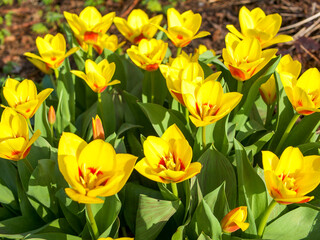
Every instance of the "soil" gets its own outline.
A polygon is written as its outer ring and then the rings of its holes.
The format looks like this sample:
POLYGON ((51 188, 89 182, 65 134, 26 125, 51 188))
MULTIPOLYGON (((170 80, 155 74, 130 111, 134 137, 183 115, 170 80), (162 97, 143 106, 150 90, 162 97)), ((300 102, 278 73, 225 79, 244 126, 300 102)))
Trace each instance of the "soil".
MULTIPOLYGON (((294 37, 294 41, 284 44, 277 45, 280 54, 290 54, 293 58, 298 60, 302 63, 303 71, 311 67, 316 67, 320 70, 320 1, 308 0, 301 1, 277 0, 270 1, 256 0, 201 0, 199 1, 187 0, 182 1, 174 0, 167 1, 159 0, 163 7, 174 6, 180 13, 190 9, 201 14, 203 19, 201 30, 205 30, 210 32, 212 36, 193 41, 186 51, 190 52, 201 43, 205 45, 210 49, 214 49, 219 54, 221 54, 221 49, 225 46, 224 37, 228 32, 226 28, 226 24, 232 24, 239 29, 238 14, 240 9, 244 4, 249 10, 258 7, 264 10, 266 14, 279 13, 282 17, 282 27, 279 32, 282 34, 288 34, 294 37)), ((48 28, 48 33, 55 34, 60 31, 59 26, 59 22, 65 22, 64 17, 60 21, 52 24, 46 22, 46 16, 48 12, 57 12, 62 14, 65 11, 79 14, 84 7, 85 2, 90 1, 74 0, 53 0, 50 5, 46 5, 44 0, 26 0, 14 1, 12 5, 1 5, 4 0, 0 0, 0 15, 4 20, 8 14, 11 19, 11 25, 8 27, 8 21, 4 21, 0 28, 8 30, 11 34, 5 37, 3 45, 0 45, 0 77, 5 77, 9 75, 13 77, 19 76, 37 81, 41 80, 43 74, 30 63, 26 59, 23 55, 26 52, 36 52, 35 39, 39 36, 44 36, 46 33, 41 34, 35 33, 32 29, 33 24, 42 23, 48 28)), ((96 6, 103 15, 114 10, 117 16, 126 18, 133 8, 140 8, 146 11, 149 16, 159 14, 146 9, 145 1, 136 0, 107 0, 96 6)), ((110 34, 117 34, 120 39, 124 39, 113 25, 108 32, 110 34)), ((91 0, 91 2, 100 2, 96 1, 91 0)), ((127 42, 126 46, 130 46, 127 42)))

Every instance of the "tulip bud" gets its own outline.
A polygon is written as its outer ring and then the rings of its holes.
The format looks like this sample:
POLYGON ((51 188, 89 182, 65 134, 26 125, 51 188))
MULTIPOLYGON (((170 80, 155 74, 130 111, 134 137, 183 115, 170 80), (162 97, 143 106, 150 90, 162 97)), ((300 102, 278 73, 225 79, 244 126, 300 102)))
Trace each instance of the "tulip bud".
POLYGON ((92 119, 93 139, 95 140, 96 139, 100 139, 105 140, 105 136, 102 123, 101 120, 97 114, 95 118, 96 119, 92 118, 92 119))
POLYGON ((247 216, 247 207, 243 206, 236 208, 231 211, 222 219, 221 224, 221 225, 223 232, 228 233, 230 233, 236 231, 241 228, 242 231, 244 231, 249 227, 249 223, 245 223, 244 221, 246 220, 247 216))
POLYGON ((54 109, 53 106, 50 106, 48 114, 48 120, 50 125, 53 125, 56 121, 56 114, 54 109))
POLYGON ((267 105, 270 105, 274 103, 276 99, 277 95, 276 94, 276 85, 274 76, 272 75, 267 81, 260 86, 259 90, 262 98, 267 105))

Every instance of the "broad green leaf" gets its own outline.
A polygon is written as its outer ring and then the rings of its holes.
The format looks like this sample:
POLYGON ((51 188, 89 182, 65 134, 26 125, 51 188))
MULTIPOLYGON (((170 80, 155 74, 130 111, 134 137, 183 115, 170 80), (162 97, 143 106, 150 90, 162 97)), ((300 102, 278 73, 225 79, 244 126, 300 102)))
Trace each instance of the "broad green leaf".
POLYGON ((30 239, 29 237, 25 239, 32 240, 63 240, 82 240, 82 238, 77 236, 65 234, 66 233, 44 233, 40 234, 35 234, 30 236, 30 239))
POLYGON ((163 105, 163 103, 166 97, 169 93, 167 89, 166 82, 165 78, 164 78, 159 69, 156 71, 151 71, 153 72, 146 71, 144 72, 144 76, 142 90, 142 102, 147 103, 156 103, 160 105, 163 105))
POLYGON ((266 189, 265 184, 250 164, 245 150, 241 144, 235 139, 234 141, 236 157, 237 166, 238 184, 239 206, 248 206, 248 220, 250 225, 246 233, 256 234, 257 232, 256 226, 258 225, 261 216, 267 207, 268 202, 266 189))
POLYGON ((249 153, 251 150, 252 156, 254 156, 260 152, 264 145, 269 142, 269 141, 272 137, 274 134, 274 132, 268 132, 263 135, 254 143, 250 145, 245 147, 246 152, 249 153))
POLYGON ((233 208, 235 207, 236 198, 237 194, 237 185, 236 176, 233 167, 227 158, 222 154, 212 147, 211 147, 205 151, 198 161, 202 164, 202 168, 200 173, 195 177, 199 180, 199 184, 203 195, 204 196, 216 189, 223 183, 225 182, 226 186, 226 194, 230 207, 233 208))
POLYGON ((135 233, 135 239, 138 240, 148 239, 151 240, 156 239, 156 238, 172 215, 176 212, 179 206, 179 201, 168 201, 151 198, 145 195, 139 195, 139 206, 137 212, 136 224, 135 233))
POLYGON ((98 103, 98 115, 100 116, 103 126, 106 137, 116 131, 116 122, 114 105, 113 98, 113 93, 110 93, 106 91, 105 91, 101 93, 101 104, 98 103))
POLYGON ((213 239, 208 236, 207 236, 203 231, 197 239, 198 240, 211 240, 213 239))
POLYGON ((249 120, 251 121, 247 121, 239 130, 237 134, 236 139, 240 142, 241 142, 246 138, 255 133, 259 131, 263 131, 265 130, 264 126, 263 126, 259 123, 254 120, 249 120))
POLYGON ((46 138, 50 138, 51 137, 50 128, 48 121, 48 113, 47 108, 45 102, 43 102, 35 114, 34 121, 34 129, 37 130, 39 129, 41 131, 41 135, 46 138))
POLYGON ((312 209, 304 207, 299 207, 287 213, 271 223, 267 226, 263 235, 263 239, 276 239, 287 240, 302 239, 315 240, 319 239, 320 233, 320 216, 319 211, 312 209))

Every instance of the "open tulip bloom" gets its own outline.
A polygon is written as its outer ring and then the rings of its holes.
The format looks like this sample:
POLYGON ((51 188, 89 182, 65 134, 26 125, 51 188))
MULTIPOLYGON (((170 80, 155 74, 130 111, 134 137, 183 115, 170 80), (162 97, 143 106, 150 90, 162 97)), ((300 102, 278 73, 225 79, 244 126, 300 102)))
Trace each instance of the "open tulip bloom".
POLYGON ((134 9, 129 15, 127 20, 124 19, 119 17, 115 17, 114 19, 114 23, 121 34, 132 43, 134 44, 138 44, 142 39, 149 39, 153 38, 156 33, 158 29, 154 24, 158 26, 161 22, 163 17, 162 15, 158 15, 149 19, 148 15, 142 10, 140 9, 134 9))
POLYGON ((37 139, 41 133, 38 129, 29 140, 29 132, 27 122, 25 118, 20 114, 10 108, 6 108, 3 112, 1 116, 0 129, 0 157, 3 158, 12 160, 17 161, 26 158, 30 150, 31 146, 37 139))
POLYGON ((240 10, 239 15, 239 19, 241 31, 240 33, 233 25, 227 25, 227 29, 238 37, 242 39, 249 37, 256 38, 261 44, 262 48, 268 47, 277 43, 292 41, 294 39, 290 36, 286 35, 277 35, 281 25, 282 17, 278 14, 274 14, 266 15, 261 8, 256 8, 251 11, 244 6, 240 10))
POLYGON ((80 203, 85 203, 89 204, 94 203, 102 203, 105 201, 97 196, 105 197, 114 195, 119 192, 125 184, 131 173, 138 157, 128 154, 117 154, 112 146, 100 139, 87 143, 75 134, 64 132, 60 139, 58 150, 58 160, 59 168, 62 174, 71 187, 64 190, 71 199, 80 203))
POLYGON ((197 162, 191 163, 192 157, 192 150, 188 142, 178 127, 175 125, 170 126, 160 138, 158 137, 150 136, 145 140, 143 145, 145 157, 136 164, 135 169, 144 176, 154 181, 162 183, 178 183, 186 180, 194 176, 200 172, 201 168, 201 164, 197 162))
POLYGON ((49 88, 46 89, 37 94, 37 90, 35 84, 30 80, 26 79, 21 82, 14 79, 8 78, 3 89, 3 94, 9 106, 19 113, 23 115, 26 119, 31 119, 45 99, 49 96, 53 89, 49 88))
POLYGON ((167 12, 168 27, 167 30, 159 26, 157 27, 162 31, 163 31, 176 47, 180 47, 181 48, 186 46, 194 39, 201 38, 210 35, 210 33, 206 31, 202 31, 198 33, 199 29, 201 25, 202 19, 201 15, 197 13, 195 14, 191 9, 181 14, 174 8, 170 8, 167 12))
POLYGON ((83 46, 83 43, 91 45, 97 44, 99 36, 101 36, 106 33, 112 24, 115 13, 113 12, 109 13, 102 17, 99 11, 94 7, 87 7, 78 15, 67 12, 64 12, 64 15, 70 27, 74 33, 78 41, 85 51, 87 51, 86 47, 83 46))
POLYGON ((262 151, 262 158, 266 185, 270 195, 275 201, 281 204, 303 203, 308 202, 314 198, 306 195, 318 186, 320 182, 320 156, 313 155, 304 157, 298 148, 288 147, 284 151, 279 159, 275 154, 269 151, 262 151))
MULTIPOLYGON (((24 55, 30 58, 36 59, 41 61, 45 63, 49 68, 55 69, 59 68, 62 63, 63 63, 64 59, 71 55, 79 49, 78 47, 75 47, 71 49, 66 53, 66 44, 64 36, 59 33, 55 36, 51 35, 52 34, 47 34, 44 38, 38 37, 37 36, 36 42, 37 48, 39 52, 40 56, 37 55, 29 52, 25 53, 24 55)), ((41 69, 43 66, 40 67, 36 62, 36 66, 41 69)))

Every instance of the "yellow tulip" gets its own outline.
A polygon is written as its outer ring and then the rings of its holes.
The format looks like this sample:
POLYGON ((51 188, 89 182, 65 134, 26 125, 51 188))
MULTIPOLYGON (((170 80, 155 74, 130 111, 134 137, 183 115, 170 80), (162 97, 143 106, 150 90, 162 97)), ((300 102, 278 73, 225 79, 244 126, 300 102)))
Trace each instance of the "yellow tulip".
POLYGON ((29 140, 29 132, 27 122, 25 118, 14 110, 10 108, 6 108, 3 112, 1 117, 0 128, 0 157, 3 158, 12 160, 17 161, 26 158, 30 150, 31 146, 41 134, 40 130, 37 130, 29 140))
POLYGON ((14 79, 8 78, 3 89, 3 94, 9 106, 19 113, 23 115, 24 117, 28 119, 32 118, 35 113, 43 102, 50 94, 54 90, 50 88, 46 89, 37 94, 37 90, 35 84, 30 80, 26 79, 21 82, 14 79))
MULTIPOLYGON (((38 37, 37 37, 36 41, 36 45, 39 52, 40 56, 37 55, 29 52, 24 53, 25 56, 44 62, 49 68, 56 69, 62 64, 65 58, 66 58, 75 52, 80 48, 76 47, 75 47, 71 49, 66 53, 66 42, 64 36, 59 33, 55 36, 51 35, 52 34, 47 34, 44 38, 38 37)), ((40 68, 40 65, 36 63, 38 62, 33 62, 36 66, 40 68)), ((42 65, 41 68, 43 68, 42 65)))
POLYGON ((108 13, 102 17, 101 13, 94 7, 91 6, 87 7, 78 15, 67 12, 64 12, 64 15, 70 27, 74 33, 81 46, 83 42, 84 43, 93 45, 97 43, 99 37, 106 33, 112 24, 113 20, 115 16, 115 12, 108 13))
MULTIPOLYGON (((280 79, 282 74, 291 76, 296 79, 297 79, 300 73, 301 69, 301 63, 296 60, 294 61, 291 57, 290 55, 284 55, 286 56, 282 57, 276 69, 276 70, 280 75, 280 79)), ((276 84, 275 79, 273 74, 268 80, 266 83, 262 84, 259 90, 262 97, 265 103, 269 105, 273 103, 276 99, 276 84)))
POLYGON ((198 31, 201 25, 202 19, 201 15, 199 13, 195 14, 191 9, 181 14, 174 8, 170 8, 167 12, 168 27, 167 30, 159 26, 158 27, 161 31, 165 32, 167 36, 172 42, 176 47, 185 47, 194 39, 201 38, 211 34, 206 31, 202 31, 197 34, 198 31))
POLYGON ((120 81, 119 80, 115 80, 111 81, 112 78, 114 74, 116 66, 115 63, 110 63, 105 59, 104 59, 100 62, 98 64, 93 61, 89 59, 85 61, 85 73, 81 71, 75 70, 71 70, 71 72, 80 78, 82 78, 94 92, 100 93, 104 91, 108 86, 114 85, 120 83, 120 81))
POLYGON ((246 38, 242 41, 234 35, 230 33, 228 33, 225 38, 226 46, 223 50, 222 56, 225 64, 234 78, 240 81, 244 81, 249 79, 258 72, 273 58, 277 51, 277 49, 268 49, 262 51, 261 46, 258 40, 254 38, 246 38))
POLYGON ((249 223, 246 223, 245 221, 247 217, 247 207, 243 206, 236 208, 229 212, 221 221, 221 227, 224 233, 231 233, 236 231, 241 228, 242 231, 244 231, 249 227, 249 223))
POLYGON ((261 8, 256 8, 251 11, 244 6, 240 9, 239 18, 241 33, 232 25, 227 25, 227 29, 238 37, 242 39, 249 37, 256 38, 261 44, 262 48, 265 48, 277 43, 292 41, 294 39, 290 36, 286 35, 277 35, 280 28, 282 21, 282 17, 278 14, 274 14, 266 15, 261 8))
POLYGON ((154 17, 149 19, 148 15, 142 10, 140 9, 135 9, 129 14, 127 22, 125 19, 118 17, 114 17, 114 22, 117 28, 124 37, 134 44, 138 44, 142 39, 151 39, 155 35, 157 31, 157 27, 161 22, 163 17, 162 15, 158 15, 154 17))
POLYGON ((311 68, 302 74, 298 80, 296 78, 294 75, 286 72, 281 73, 280 76, 283 85, 286 93, 293 107, 299 115, 300 114, 305 115, 309 115, 315 112, 320 112, 320 81, 319 83, 320 75, 318 68, 311 68))
POLYGON ((154 181, 164 183, 177 183, 188 179, 194 176, 200 172, 202 165, 198 162, 191 163, 192 157, 192 149, 178 127, 174 124, 167 129, 161 137, 150 136, 145 140, 143 145, 145 157, 136 164, 135 169, 144 176, 154 181))
POLYGON ((181 83, 183 79, 186 80, 186 79, 191 80, 196 80, 198 76, 204 77, 204 73, 198 61, 199 54, 191 55, 187 55, 183 50, 182 52, 176 59, 170 58, 168 63, 166 65, 162 64, 159 67, 162 74, 166 80, 167 87, 172 97, 182 104, 184 105, 181 88, 181 83))
POLYGON ((95 118, 92 118, 92 124, 93 134, 93 138, 94 140, 97 139, 105 140, 105 135, 101 119, 100 118, 97 114, 95 118))
POLYGON ((40 70, 44 73, 49 75, 53 73, 53 71, 45 62, 41 61, 40 60, 35 58, 27 57, 28 62, 29 61, 34 65, 40 70))
POLYGON ((197 127, 205 126, 213 123, 221 119, 234 109, 240 101, 242 97, 242 94, 235 92, 228 93, 224 93, 220 82, 216 81, 220 74, 219 72, 209 76, 208 78, 204 80, 202 84, 198 84, 190 81, 182 81, 182 90, 184 102, 187 108, 191 115, 190 118, 194 125, 197 127))
POLYGON ((168 47, 168 44, 161 40, 152 39, 148 40, 147 39, 143 39, 139 42, 139 46, 132 45, 130 49, 126 50, 131 60, 139 67, 145 70, 149 71, 153 71, 157 70, 164 58, 168 47))
POLYGON ((313 196, 304 196, 318 186, 320 182, 320 156, 314 155, 304 157, 298 148, 291 147, 287 147, 281 155, 280 159, 273 153, 269 151, 262 151, 262 158, 266 185, 270 195, 275 201, 281 204, 304 203, 313 199, 313 196))
POLYGON ((210 51, 213 55, 214 57, 216 54, 216 52, 212 49, 209 50, 205 45, 201 44, 198 46, 199 47, 195 49, 195 53, 198 53, 200 55, 206 52, 206 51, 210 51))
POLYGON ((137 158, 135 156, 128 154, 117 154, 111 144, 107 143, 100 139, 94 140, 88 144, 75 134, 64 132, 60 139, 58 147, 58 162, 59 168, 62 174, 71 187, 65 189, 66 193, 71 199, 80 203, 84 203, 88 204, 95 203, 101 203, 105 202, 97 196, 105 197, 114 195, 120 191, 128 179, 132 171, 137 158))
POLYGON ((115 35, 110 35, 104 34, 103 36, 98 38, 97 44, 93 45, 93 47, 97 52, 99 55, 104 51, 102 50, 107 49, 113 52, 114 52, 119 48, 125 44, 125 42, 118 43, 118 37, 115 35))

